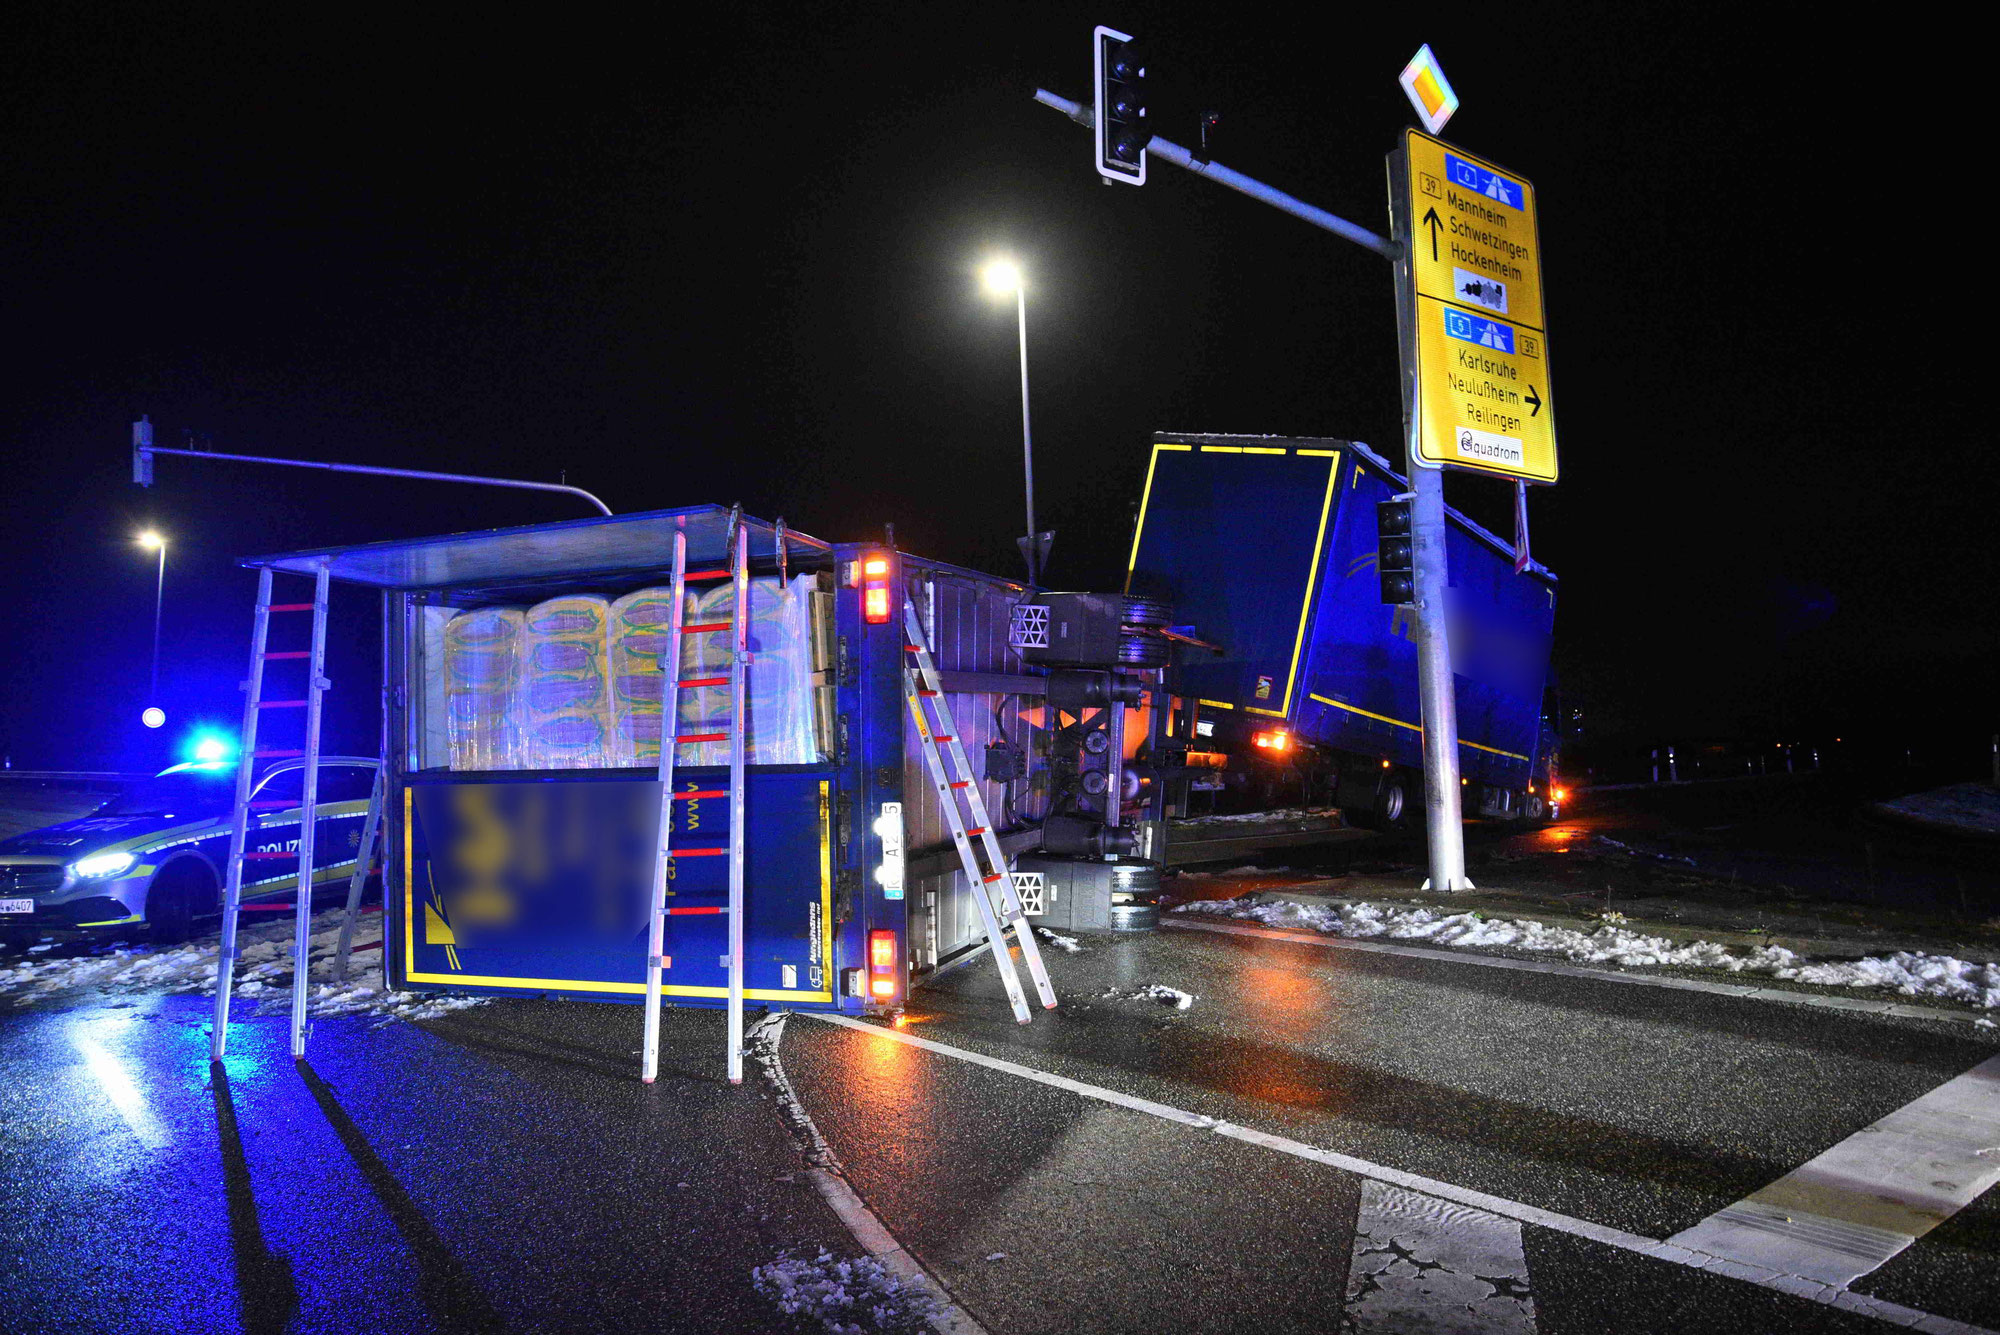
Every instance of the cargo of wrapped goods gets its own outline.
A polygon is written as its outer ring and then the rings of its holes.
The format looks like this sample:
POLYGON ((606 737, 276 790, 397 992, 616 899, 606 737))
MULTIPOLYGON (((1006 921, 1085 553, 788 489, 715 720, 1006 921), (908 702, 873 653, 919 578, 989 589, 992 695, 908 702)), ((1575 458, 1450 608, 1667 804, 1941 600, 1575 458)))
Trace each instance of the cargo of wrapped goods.
POLYGON ((612 715, 609 675, 609 602, 599 595, 573 595, 549 599, 528 609, 521 671, 523 707, 522 739, 523 769, 603 768, 609 764, 612 715))
POLYGON ((526 626, 525 610, 518 607, 492 607, 459 613, 445 625, 443 655, 449 764, 455 770, 516 769, 524 766, 521 739, 521 668, 526 626))

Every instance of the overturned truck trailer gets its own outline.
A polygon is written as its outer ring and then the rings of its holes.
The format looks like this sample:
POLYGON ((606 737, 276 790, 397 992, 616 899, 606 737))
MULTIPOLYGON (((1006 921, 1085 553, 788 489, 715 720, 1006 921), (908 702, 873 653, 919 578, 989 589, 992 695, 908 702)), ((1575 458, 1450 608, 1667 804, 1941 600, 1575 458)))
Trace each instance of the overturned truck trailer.
MULTIPOLYGON (((973 775, 1004 857, 1042 845, 1047 823, 1067 850, 1102 860, 1130 847, 1130 837, 1104 837, 1104 804, 1073 800, 1049 823, 1051 733, 1088 717, 1103 729, 1106 710, 1046 713, 1047 671, 1008 646, 1024 595, 1021 585, 865 543, 829 543, 713 505, 248 559, 247 566, 381 590, 384 621, 386 962, 396 988, 642 1002, 654 959, 666 1004, 719 1005, 731 1001, 731 849, 741 844, 740 1002, 856 1013, 901 1007, 913 980, 988 940, 976 895, 1006 890, 971 884, 924 745, 949 717, 973 775), (905 598, 941 675, 943 712, 924 724, 910 687, 905 598), (731 782, 732 630, 738 597, 746 611, 741 784, 731 782), (649 941, 661 810, 668 811, 664 939, 649 941), (673 664, 675 544, 683 541, 680 658, 673 664)), ((1104 700, 1114 673, 1059 672, 1070 694, 1104 700)))

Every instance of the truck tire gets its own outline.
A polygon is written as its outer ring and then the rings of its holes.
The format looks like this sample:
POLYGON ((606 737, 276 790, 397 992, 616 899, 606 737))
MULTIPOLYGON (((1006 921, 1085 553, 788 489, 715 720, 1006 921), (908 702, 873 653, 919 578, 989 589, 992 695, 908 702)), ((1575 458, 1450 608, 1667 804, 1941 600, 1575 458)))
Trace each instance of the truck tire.
POLYGON ((1370 804, 1351 813, 1352 822, 1362 827, 1388 833, 1402 833, 1414 828, 1417 808, 1414 776, 1400 769, 1383 773, 1376 786, 1370 804))
POLYGON ((1527 820, 1534 822, 1543 821, 1547 813, 1544 799, 1540 793, 1531 793, 1526 796, 1524 807, 1524 814, 1527 820))
POLYGON ((1126 596, 1123 624, 1153 628, 1162 628, 1172 624, 1172 606, 1160 600, 1140 597, 1126 596))
POLYGON ((1128 630, 1121 635, 1118 651, 1118 662, 1120 666, 1140 668, 1156 668, 1166 666, 1170 659, 1171 647, 1169 642, 1150 635, 1128 630))

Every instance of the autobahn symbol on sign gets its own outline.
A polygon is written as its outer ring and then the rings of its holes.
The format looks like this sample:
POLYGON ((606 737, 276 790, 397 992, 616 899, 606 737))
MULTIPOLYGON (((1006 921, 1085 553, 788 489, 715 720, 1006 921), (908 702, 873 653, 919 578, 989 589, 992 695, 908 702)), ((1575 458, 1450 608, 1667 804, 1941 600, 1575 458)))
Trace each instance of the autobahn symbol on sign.
POLYGON ((1553 484, 1557 471, 1534 191, 1530 182, 1413 128, 1406 132, 1403 155, 1410 226, 1411 311, 1416 359, 1417 462, 1430 466, 1450 466, 1553 484))

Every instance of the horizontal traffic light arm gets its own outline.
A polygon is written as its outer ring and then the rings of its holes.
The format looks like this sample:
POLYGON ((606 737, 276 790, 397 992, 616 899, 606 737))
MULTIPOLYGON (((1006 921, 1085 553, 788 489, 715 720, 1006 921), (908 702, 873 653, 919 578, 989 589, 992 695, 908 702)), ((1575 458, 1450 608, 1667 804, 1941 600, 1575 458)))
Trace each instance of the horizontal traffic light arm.
MULTIPOLYGON (((1314 226, 1323 229, 1394 261, 1403 253, 1398 243, 1213 161, 1198 162, 1188 150, 1154 134, 1145 152, 1289 213, 1314 226)), ((1087 129, 1094 129, 1093 109, 1039 88, 1034 95, 1036 101, 1059 111, 1087 129)))

